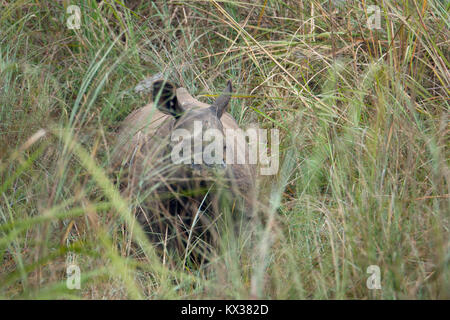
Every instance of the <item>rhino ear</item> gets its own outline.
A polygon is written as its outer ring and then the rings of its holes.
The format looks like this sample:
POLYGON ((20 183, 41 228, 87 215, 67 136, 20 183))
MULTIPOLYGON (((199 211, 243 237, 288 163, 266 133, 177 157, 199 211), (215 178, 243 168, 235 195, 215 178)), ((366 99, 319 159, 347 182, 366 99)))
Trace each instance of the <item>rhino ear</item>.
POLYGON ((153 83, 153 89, 152 93, 153 97, 153 103, 156 104, 157 109, 164 113, 171 115, 176 118, 179 118, 184 112, 184 110, 179 103, 176 94, 176 89, 175 85, 169 82, 162 80, 158 80, 153 83))
POLYGON ((223 92, 214 102, 211 106, 210 108, 213 113, 216 114, 219 120, 227 108, 228 107, 232 92, 232 84, 231 80, 229 80, 226 88, 223 92))

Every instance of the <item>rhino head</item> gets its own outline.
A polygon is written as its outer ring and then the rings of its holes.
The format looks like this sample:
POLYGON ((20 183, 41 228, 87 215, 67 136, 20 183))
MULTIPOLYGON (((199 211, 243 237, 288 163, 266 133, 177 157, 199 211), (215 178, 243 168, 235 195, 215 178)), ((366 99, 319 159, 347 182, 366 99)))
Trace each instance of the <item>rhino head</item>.
POLYGON ((195 172, 202 173, 218 172, 226 170, 226 142, 223 123, 222 125, 221 118, 227 109, 231 97, 232 89, 231 81, 229 81, 225 90, 212 104, 207 107, 199 107, 195 105, 198 101, 194 99, 190 101, 178 91, 172 83, 160 80, 153 83, 153 102, 160 111, 171 116, 174 120, 171 132, 171 146, 175 157, 180 156, 177 160, 187 165, 195 172), (183 151, 181 156, 179 151, 183 151))

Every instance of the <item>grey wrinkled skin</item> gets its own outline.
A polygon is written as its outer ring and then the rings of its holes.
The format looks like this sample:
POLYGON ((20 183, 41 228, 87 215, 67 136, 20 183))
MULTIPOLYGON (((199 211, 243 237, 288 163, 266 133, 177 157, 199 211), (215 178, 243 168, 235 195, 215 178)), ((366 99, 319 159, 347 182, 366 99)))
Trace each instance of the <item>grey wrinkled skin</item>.
POLYGON ((153 241, 169 247, 175 247, 184 250, 187 242, 196 240, 200 234, 202 241, 197 242, 196 248, 204 253, 217 236, 216 221, 223 218, 220 204, 226 203, 237 217, 241 212, 247 219, 251 217, 253 210, 256 169, 254 165, 244 164, 226 164, 225 154, 222 163, 212 165, 200 164, 173 164, 170 155, 172 145, 171 134, 174 129, 184 129, 193 134, 193 121, 202 121, 203 130, 209 128, 216 129, 224 133, 223 148, 231 148, 232 154, 244 153, 248 161, 248 149, 246 141, 230 146, 226 144, 225 129, 240 130, 235 120, 226 110, 229 104, 232 88, 230 82, 222 95, 211 106, 195 99, 183 88, 176 89, 173 84, 160 80, 152 81, 153 101, 147 105, 132 112, 123 122, 118 133, 111 163, 115 169, 120 171, 120 184, 122 192, 136 205, 136 212, 138 219, 144 226, 153 241))

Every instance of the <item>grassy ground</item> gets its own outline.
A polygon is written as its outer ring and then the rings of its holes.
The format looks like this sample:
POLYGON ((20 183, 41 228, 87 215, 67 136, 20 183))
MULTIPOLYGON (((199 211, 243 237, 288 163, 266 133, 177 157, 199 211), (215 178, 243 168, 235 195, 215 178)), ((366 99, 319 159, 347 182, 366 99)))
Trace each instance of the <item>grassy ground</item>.
POLYGON ((131 298, 172 299, 183 298, 356 299, 423 299, 450 298, 449 245, 449 37, 449 1, 442 0, 358 1, 266 1, 76 1, 81 11, 81 28, 72 30, 65 25, 70 16, 65 10, 73 1, 42 1, 20 0, 0 3, 0 298, 96 298, 119 299, 131 298), (269 221, 256 235, 256 241, 248 241, 246 234, 231 238, 224 232, 221 248, 208 264, 195 269, 182 266, 183 257, 158 258, 132 219, 133 207, 118 193, 109 165, 112 138, 122 118, 148 101, 148 96, 132 91, 137 82, 160 71, 208 103, 231 78, 236 89, 230 110, 241 126, 256 122, 260 127, 280 129, 280 173, 269 180, 270 206, 264 213, 269 221), (81 290, 69 290, 66 285, 66 264, 76 263, 81 269, 81 290), (381 273, 381 290, 372 290, 366 284, 370 265, 378 266, 381 273), (380 29, 370 29, 367 22, 373 14, 368 6, 380 5, 380 29))

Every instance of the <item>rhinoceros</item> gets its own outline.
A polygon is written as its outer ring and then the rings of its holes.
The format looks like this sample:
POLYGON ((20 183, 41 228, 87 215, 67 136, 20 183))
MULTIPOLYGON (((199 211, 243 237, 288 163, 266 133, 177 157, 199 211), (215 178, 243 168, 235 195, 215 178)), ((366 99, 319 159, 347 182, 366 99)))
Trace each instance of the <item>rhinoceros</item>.
POLYGON ((152 239, 162 245, 174 240, 177 246, 183 248, 194 241, 193 235, 209 234, 208 240, 217 238, 215 223, 222 213, 221 205, 228 203, 228 214, 241 216, 247 219, 251 217, 254 208, 256 167, 248 162, 250 150, 244 134, 233 117, 227 111, 232 91, 232 84, 230 80, 225 90, 211 105, 199 101, 191 96, 186 89, 163 80, 158 80, 153 83, 152 102, 136 110, 126 117, 120 127, 112 160, 114 168, 121 168, 120 183, 123 192, 135 201, 138 220, 142 223, 152 239), (214 161, 201 161, 206 158, 204 152, 208 147, 214 161), (173 152, 177 148, 188 154, 175 160, 180 153, 173 152), (201 147, 200 155, 195 149, 196 138, 201 140, 196 145, 201 147), (214 134, 214 139, 205 139, 208 132, 214 134), (189 143, 190 138, 195 142, 189 143), (240 157, 241 161, 235 161, 240 157))

